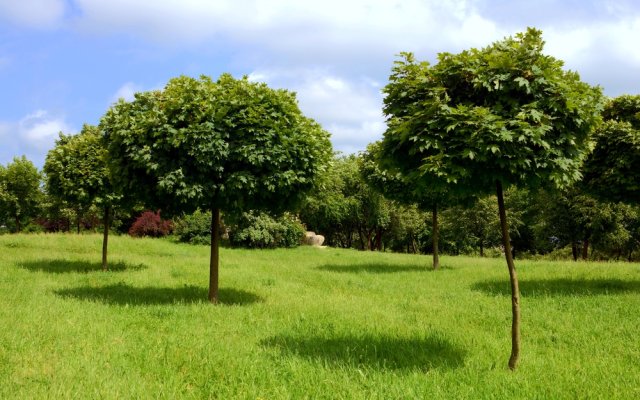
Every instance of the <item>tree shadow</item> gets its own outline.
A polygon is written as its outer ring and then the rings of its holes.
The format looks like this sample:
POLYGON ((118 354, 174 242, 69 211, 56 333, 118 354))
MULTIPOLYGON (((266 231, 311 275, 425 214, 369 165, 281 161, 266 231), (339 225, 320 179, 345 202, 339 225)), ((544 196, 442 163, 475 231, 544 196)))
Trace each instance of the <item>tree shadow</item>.
MULTIPOLYGON (((208 303, 208 289, 196 286, 186 286, 178 288, 135 287, 121 283, 113 285, 98 287, 87 286, 58 290, 54 292, 58 296, 88 301, 100 302, 111 305, 131 305, 135 306, 154 305, 208 303)), ((251 292, 230 288, 220 288, 219 293, 219 303, 225 305, 246 305, 263 301, 261 297, 251 292)))
MULTIPOLYGON (((640 292, 640 281, 634 280, 624 280, 612 278, 606 279, 597 278, 595 279, 575 279, 561 278, 559 279, 529 280, 521 280, 519 283, 520 293, 524 297, 567 296, 610 295, 640 292)), ((511 292, 510 285, 508 280, 500 281, 493 280, 475 283, 471 288, 475 290, 484 292, 488 294, 510 296, 511 292)))
MULTIPOLYGON (((42 260, 21 262, 17 265, 21 268, 34 272, 44 272, 57 274, 68 273, 86 273, 102 271, 102 264, 98 262, 90 262, 84 261, 57 259, 59 260, 42 260)), ((121 262, 113 262, 108 264, 108 271, 113 272, 136 271, 148 268, 143 264, 133 265, 121 262)))
MULTIPOLYGON (((380 274, 387 273, 410 272, 416 272, 433 271, 431 264, 427 263, 419 265, 402 265, 378 264, 373 263, 369 264, 329 264, 316 267, 318 270, 343 273, 375 273, 380 274)), ((441 269, 450 269, 447 267, 441 267, 441 269)))
POLYGON ((374 336, 347 336, 330 338, 322 337, 308 337, 278 336, 262 340, 261 345, 277 349, 284 355, 302 357, 315 361, 353 368, 363 367, 386 370, 417 370, 426 371, 437 368, 453 369, 463 365, 465 352, 455 347, 445 339, 432 336, 412 339, 374 336))

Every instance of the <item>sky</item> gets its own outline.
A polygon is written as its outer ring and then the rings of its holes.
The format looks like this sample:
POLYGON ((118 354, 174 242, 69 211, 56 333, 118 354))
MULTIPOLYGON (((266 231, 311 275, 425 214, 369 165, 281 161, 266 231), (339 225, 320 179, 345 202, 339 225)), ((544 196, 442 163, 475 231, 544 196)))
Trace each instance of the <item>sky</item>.
POLYGON ((640 2, 633 0, 396 0, 264 0, 0 0, 0 164, 6 165, 16 156, 25 155, 40 168, 59 133, 76 134, 85 123, 98 124, 102 115, 119 97, 131 101, 135 92, 161 89, 169 79, 180 75, 217 77, 225 72, 296 92, 301 110, 331 133, 334 149, 348 154, 364 150, 367 144, 380 138, 385 129, 381 93, 399 51, 415 52, 417 59, 434 62, 439 52, 458 52, 471 47, 482 47, 532 26, 542 30, 546 43, 545 52, 564 61, 566 69, 577 71, 585 82, 601 86, 608 96, 640 93, 640 2))

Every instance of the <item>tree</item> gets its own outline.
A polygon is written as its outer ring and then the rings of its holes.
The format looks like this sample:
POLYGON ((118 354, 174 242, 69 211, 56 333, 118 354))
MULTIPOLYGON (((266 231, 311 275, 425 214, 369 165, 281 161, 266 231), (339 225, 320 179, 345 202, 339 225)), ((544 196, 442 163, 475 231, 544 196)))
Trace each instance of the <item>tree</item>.
POLYGON ((501 224, 502 238, 510 279, 512 295, 512 347, 508 367, 515 370, 519 358, 520 346, 520 306, 518 282, 512 254, 502 188, 511 186, 530 187, 552 184, 559 187, 572 183, 580 177, 579 168, 586 154, 589 136, 599 117, 602 101, 601 90, 581 82, 578 73, 563 70, 561 61, 542 53, 544 43, 541 31, 530 28, 526 32, 502 40, 482 49, 473 49, 456 54, 444 53, 438 55, 438 63, 432 66, 425 62, 417 63, 411 54, 403 53, 404 59, 396 62, 386 92, 385 104, 388 126, 382 142, 382 152, 386 160, 418 187, 443 186, 454 193, 469 194, 496 193, 501 224))
POLYGON ((332 152, 328 133, 312 120, 303 116, 298 107, 295 95, 285 90, 274 90, 261 83, 250 82, 247 78, 237 79, 224 73, 216 82, 205 76, 197 79, 182 76, 170 80, 163 90, 138 93, 132 102, 118 101, 102 118, 100 126, 108 147, 115 184, 125 192, 132 193, 146 204, 161 209, 164 215, 194 212, 198 208, 212 211, 209 299, 213 304, 218 301, 219 231, 221 209, 228 211, 268 209, 278 211, 293 207, 313 185, 315 178, 323 173, 332 152))
POLYGON ((41 175, 33 163, 24 156, 19 158, 14 157, 13 162, 9 163, 6 167, 0 166, 0 220, 5 219, 7 224, 12 225, 15 232, 20 232, 25 224, 36 217, 39 207, 42 194, 40 187, 41 181, 41 175))
POLYGON ((107 259, 108 237, 111 216, 114 204, 118 198, 112 187, 106 158, 107 154, 100 132, 97 127, 85 124, 78 135, 68 135, 60 134, 54 148, 49 151, 45 160, 44 169, 46 176, 46 186, 49 194, 73 206, 77 211, 77 230, 80 230, 80 218, 94 204, 102 209, 103 229, 102 268, 107 270, 107 259))
MULTIPOLYGON (((443 204, 452 202, 451 196, 440 186, 418 186, 411 178, 407 179, 403 174, 393 168, 389 163, 384 161, 384 156, 381 152, 381 146, 380 141, 369 145, 361 157, 360 170, 363 177, 369 185, 386 197, 407 205, 416 204, 420 210, 431 210, 432 220, 432 251, 433 259, 432 266, 434 270, 438 270, 440 265, 439 256, 439 237, 438 210, 443 204)), ((389 96, 395 92, 391 90, 389 96)))
POLYGON ((325 235, 327 244, 346 248, 357 247, 362 250, 380 250, 382 246, 382 238, 390 223, 390 203, 383 196, 369 187, 364 180, 359 171, 360 157, 355 155, 338 155, 332 160, 330 168, 308 195, 300 211, 300 216, 310 229, 325 235))
POLYGON ((617 202, 621 201, 640 205, 640 96, 621 96, 608 103, 603 113, 605 121, 596 134, 594 151, 590 155, 585 163, 584 172, 584 181, 587 190, 601 199, 617 202))

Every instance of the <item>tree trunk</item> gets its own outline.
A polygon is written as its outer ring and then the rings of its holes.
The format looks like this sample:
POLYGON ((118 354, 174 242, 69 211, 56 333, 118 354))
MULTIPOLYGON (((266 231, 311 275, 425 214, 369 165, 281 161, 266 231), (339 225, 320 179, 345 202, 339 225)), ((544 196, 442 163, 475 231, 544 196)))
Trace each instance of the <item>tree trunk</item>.
POLYGON ((367 231, 367 250, 372 251, 376 250, 375 249, 374 241, 373 239, 374 229, 376 228, 372 228, 367 231))
POLYGON ((212 208, 211 233, 210 262, 210 269, 209 292, 208 297, 210 302, 214 304, 218 304, 218 293, 219 271, 219 246, 220 208, 212 208))
POLYGON ((439 232, 438 217, 437 206, 438 205, 434 204, 432 210, 432 235, 433 257, 433 269, 438 270, 440 266, 439 255, 439 232))
POLYGON ((360 250, 364 251, 365 249, 365 240, 363 232, 361 227, 358 227, 358 232, 360 243, 360 250))
POLYGON ((375 246, 377 251, 382 251, 382 228, 378 228, 375 238, 375 246))
POLYGON ((480 253, 480 257, 484 257, 484 248, 482 240, 479 245, 480 253))
POLYGON ((583 242, 583 244, 581 258, 586 261, 589 257, 589 251, 588 253, 589 245, 589 239, 587 238, 585 238, 583 242))
POLYGON ((496 181, 496 189, 498 201, 503 244, 508 268, 509 272, 512 296, 512 347, 511 354, 508 365, 511 370, 515 370, 519 359, 520 347, 520 316, 519 293, 519 286, 514 262, 512 256, 508 225, 504 203, 502 185, 500 181, 496 181))
POLYGON ((16 229, 17 233, 20 233, 21 231, 21 227, 20 218, 19 216, 15 216, 16 229))
POLYGON ((110 220, 110 207, 106 206, 104 210, 103 221, 103 230, 104 230, 103 234, 102 257, 102 270, 105 271, 108 269, 107 264, 107 259, 108 239, 110 220))
POLYGON ((80 234, 81 228, 81 215, 80 211, 76 210, 76 233, 79 234, 80 234))
POLYGON ((578 257, 578 254, 577 245, 575 241, 572 241, 572 245, 571 243, 572 248, 572 252, 573 260, 576 261, 577 261, 578 257))

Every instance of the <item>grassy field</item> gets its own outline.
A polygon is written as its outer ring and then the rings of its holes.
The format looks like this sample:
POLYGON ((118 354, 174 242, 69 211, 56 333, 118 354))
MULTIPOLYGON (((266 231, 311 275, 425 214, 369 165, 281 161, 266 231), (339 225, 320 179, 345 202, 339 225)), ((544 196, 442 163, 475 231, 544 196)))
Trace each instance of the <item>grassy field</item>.
POLYGON ((143 398, 296 399, 485 398, 508 399, 640 398, 640 266, 636 264, 609 264, 517 261, 522 288, 523 348, 519 370, 511 373, 506 367, 510 346, 510 306, 507 270, 503 260, 443 256, 443 271, 427 271, 430 257, 310 248, 262 251, 222 249, 221 256, 221 306, 207 304, 208 247, 175 244, 168 241, 113 237, 110 244, 111 272, 100 272, 100 235, 0 235, 0 398, 143 398))

